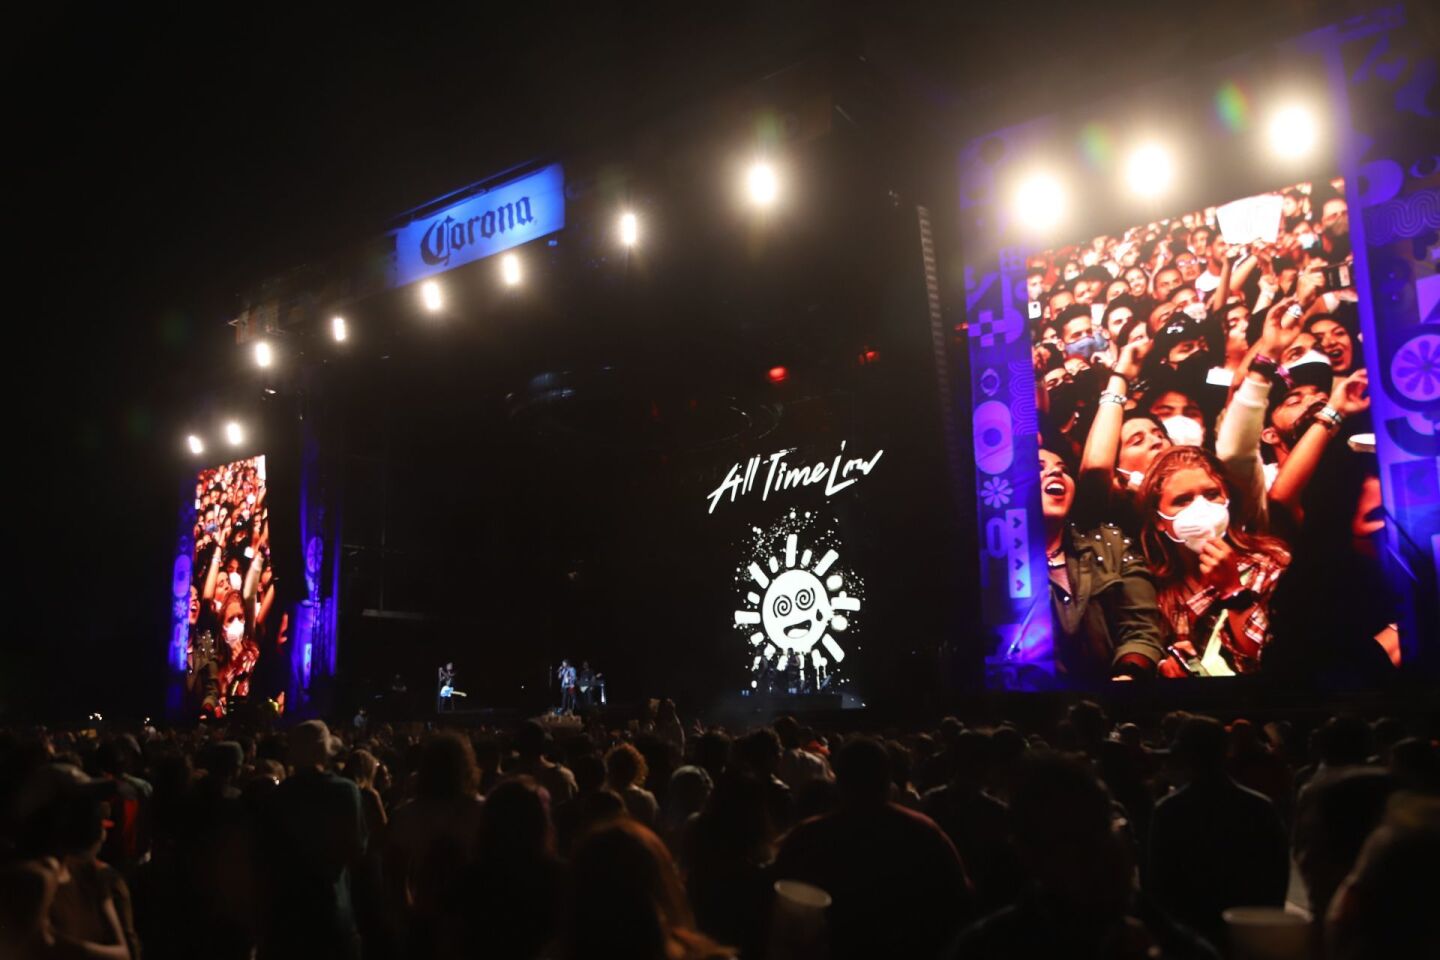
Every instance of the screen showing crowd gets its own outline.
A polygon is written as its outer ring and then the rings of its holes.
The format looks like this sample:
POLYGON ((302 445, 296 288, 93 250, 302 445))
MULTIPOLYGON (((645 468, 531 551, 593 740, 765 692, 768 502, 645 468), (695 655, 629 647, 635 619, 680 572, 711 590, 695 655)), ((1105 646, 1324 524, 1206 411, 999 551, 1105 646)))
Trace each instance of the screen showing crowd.
POLYGON ((193 573, 190 595, 187 659, 187 693, 195 713, 218 717, 232 713, 249 698, 262 650, 272 648, 271 638, 275 581, 270 559, 265 457, 259 456, 200 471, 196 480, 193 573))
POLYGON ((1172 216, 1048 251, 1027 261, 1026 289, 1041 428, 1040 487, 1046 530, 1057 675, 1071 686, 1123 680, 1267 674, 1311 682, 1366 683, 1401 666, 1394 599, 1382 577, 1375 547, 1384 524, 1359 327, 1343 182, 1306 183, 1172 216))

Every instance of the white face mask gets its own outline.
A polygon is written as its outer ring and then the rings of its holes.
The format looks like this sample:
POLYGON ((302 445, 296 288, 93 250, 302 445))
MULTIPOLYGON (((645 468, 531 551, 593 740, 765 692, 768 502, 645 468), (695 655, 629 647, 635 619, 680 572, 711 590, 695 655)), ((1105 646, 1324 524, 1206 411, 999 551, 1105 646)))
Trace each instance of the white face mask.
POLYGON ((1204 439, 1204 429, 1202 425, 1190 417, 1179 415, 1173 415, 1162 420, 1161 423, 1174 444, 1178 446, 1201 446, 1204 439))
POLYGON ((1198 498, 1172 516, 1157 511, 1158 516, 1171 522, 1173 533, 1167 531, 1167 535, 1175 542, 1182 542, 1192 551, 1199 553, 1206 542, 1222 538, 1228 530, 1229 516, 1227 503, 1198 498))
POLYGON ((238 642, 243 638, 245 627, 244 621, 236 619, 226 624, 225 631, 227 640, 234 642, 238 642))

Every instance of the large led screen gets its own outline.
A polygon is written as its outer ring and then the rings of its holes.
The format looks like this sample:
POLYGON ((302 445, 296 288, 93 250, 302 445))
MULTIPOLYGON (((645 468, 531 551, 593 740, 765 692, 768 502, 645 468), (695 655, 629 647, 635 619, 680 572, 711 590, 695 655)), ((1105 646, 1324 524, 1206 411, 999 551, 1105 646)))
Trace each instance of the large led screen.
MULTIPOLYGON (((1400 605, 1379 562, 1385 511, 1381 496, 1343 182, 1302 182, 1074 240, 1027 258, 1024 295, 1034 380, 1039 485, 1049 599, 1052 676, 1058 686, 1085 687, 1125 680, 1214 678, 1259 675, 1369 683, 1403 666, 1397 627, 1400 605)), ((989 685, 1003 689, 1036 685, 1024 670, 992 669, 1008 651, 990 651, 989 685)))
POLYGON ((253 689, 263 650, 272 650, 283 638, 275 634, 284 620, 274 608, 276 575, 271 563, 265 456, 258 456, 200 470, 195 482, 193 543, 188 590, 188 628, 185 650, 187 713, 221 718, 234 712, 259 692, 253 689))

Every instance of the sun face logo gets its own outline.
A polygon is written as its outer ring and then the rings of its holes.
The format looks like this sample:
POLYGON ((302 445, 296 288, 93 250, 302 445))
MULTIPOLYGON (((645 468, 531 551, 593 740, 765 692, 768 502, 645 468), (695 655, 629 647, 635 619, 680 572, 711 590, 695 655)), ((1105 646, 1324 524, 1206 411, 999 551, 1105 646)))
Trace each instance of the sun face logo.
POLYGON ((797 667, 801 689, 820 690, 833 680, 835 667, 843 661, 847 653, 834 636, 851 629, 850 616, 860 610, 859 582, 840 568, 837 537, 810 529, 815 524, 811 514, 792 512, 770 531, 752 528, 751 560, 737 569, 737 583, 745 592, 746 606, 733 612, 736 629, 746 633, 752 652, 752 688, 758 687, 760 678, 771 671, 782 675, 797 667), (801 534, 812 534, 817 547, 801 549, 801 534), (782 556, 770 552, 783 541, 782 556))

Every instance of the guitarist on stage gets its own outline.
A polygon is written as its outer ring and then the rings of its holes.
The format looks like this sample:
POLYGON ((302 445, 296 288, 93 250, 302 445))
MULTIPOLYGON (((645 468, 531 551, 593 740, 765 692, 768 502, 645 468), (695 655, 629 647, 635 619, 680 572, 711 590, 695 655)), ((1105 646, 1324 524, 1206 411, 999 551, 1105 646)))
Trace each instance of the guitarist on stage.
POLYGON ((453 711, 453 699, 455 672, 453 662, 448 662, 439 668, 438 675, 437 713, 453 711))

